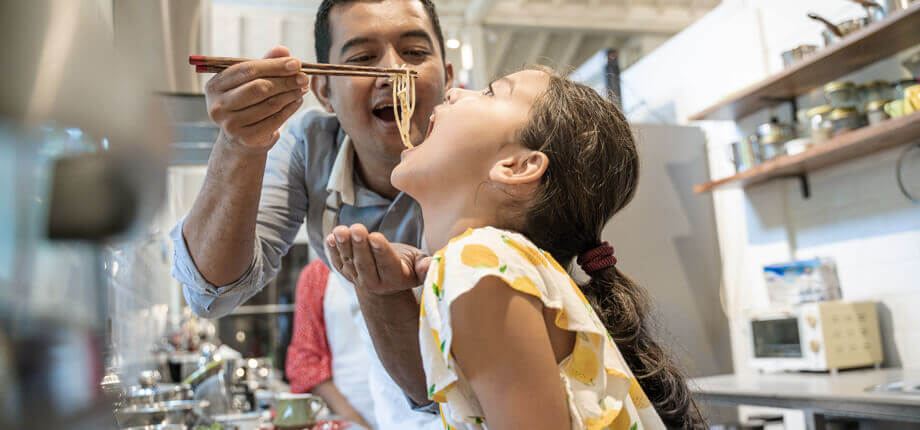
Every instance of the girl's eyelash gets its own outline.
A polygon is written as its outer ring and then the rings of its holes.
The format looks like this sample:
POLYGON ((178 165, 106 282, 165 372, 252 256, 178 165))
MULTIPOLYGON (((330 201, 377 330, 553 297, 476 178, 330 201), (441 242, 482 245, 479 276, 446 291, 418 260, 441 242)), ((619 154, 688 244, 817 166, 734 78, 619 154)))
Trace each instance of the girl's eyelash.
POLYGON ((494 91, 491 81, 488 86, 488 90, 487 91, 484 95, 494 95, 494 91))

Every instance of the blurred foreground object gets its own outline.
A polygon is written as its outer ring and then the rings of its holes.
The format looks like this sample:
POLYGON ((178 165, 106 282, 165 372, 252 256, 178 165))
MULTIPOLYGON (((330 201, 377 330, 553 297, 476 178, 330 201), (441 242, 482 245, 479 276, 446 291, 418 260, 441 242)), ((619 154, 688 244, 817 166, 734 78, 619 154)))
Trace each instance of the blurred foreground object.
POLYGON ((108 316, 101 248, 112 237, 129 238, 158 207, 164 191, 167 130, 139 70, 149 68, 144 51, 128 55, 116 55, 113 37, 113 2, 86 0, 37 0, 26 2, 5 2, 0 17, 0 58, 6 75, 0 82, 0 386, 0 428, 114 428, 115 421, 99 387, 103 372, 108 316))

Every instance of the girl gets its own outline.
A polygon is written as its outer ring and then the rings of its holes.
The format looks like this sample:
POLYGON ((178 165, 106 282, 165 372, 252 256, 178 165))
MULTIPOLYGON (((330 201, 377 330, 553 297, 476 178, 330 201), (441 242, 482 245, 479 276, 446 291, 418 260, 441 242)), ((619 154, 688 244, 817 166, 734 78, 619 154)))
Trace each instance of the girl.
POLYGON ((650 333, 645 318, 649 306, 645 291, 617 270, 612 247, 598 240, 606 221, 633 198, 638 175, 638 157, 629 126, 619 108, 589 88, 540 70, 527 70, 501 78, 482 92, 451 89, 444 104, 435 108, 424 145, 405 151, 391 178, 393 185, 414 197, 422 207, 427 246, 435 252, 423 288, 420 313, 420 345, 431 400, 439 402, 446 429, 627 429, 692 428, 705 426, 680 374, 650 333), (575 258, 591 279, 585 285, 576 285, 565 269, 575 258))

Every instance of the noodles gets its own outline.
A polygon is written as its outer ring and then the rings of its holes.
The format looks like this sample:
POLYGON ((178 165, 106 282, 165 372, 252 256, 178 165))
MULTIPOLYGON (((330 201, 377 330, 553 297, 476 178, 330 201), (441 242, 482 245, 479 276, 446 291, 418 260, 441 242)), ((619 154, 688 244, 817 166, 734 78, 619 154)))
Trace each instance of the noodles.
POLYGON ((403 144, 410 149, 414 147, 411 140, 411 118, 414 112, 415 102, 415 85, 413 76, 408 68, 402 67, 405 68, 405 73, 394 73, 392 78, 393 82, 393 107, 397 125, 403 144))

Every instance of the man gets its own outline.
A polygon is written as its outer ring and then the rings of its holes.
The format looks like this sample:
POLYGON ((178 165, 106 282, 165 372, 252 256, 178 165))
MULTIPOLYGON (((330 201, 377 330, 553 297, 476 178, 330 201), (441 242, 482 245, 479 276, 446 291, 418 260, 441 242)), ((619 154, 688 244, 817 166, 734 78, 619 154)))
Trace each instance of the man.
MULTIPOLYGON (((391 83, 387 78, 304 76, 298 72, 299 64, 284 47, 276 47, 262 60, 235 65, 209 80, 206 90, 209 115, 222 129, 212 151, 204 184, 189 214, 171 231, 176 251, 172 273, 183 285, 185 298, 198 315, 216 317, 227 314, 254 295, 275 274, 301 223, 306 219, 311 247, 330 265, 323 251, 323 239, 337 224, 362 224, 335 228, 335 237, 349 248, 347 278, 356 281, 354 290, 369 332, 363 341, 377 349, 369 377, 378 426, 383 429, 436 428, 441 423, 427 398, 417 339, 418 306, 410 287, 420 284, 418 273, 424 273, 424 254, 411 246, 391 245, 388 241, 420 246, 422 235, 420 209, 412 199, 394 189, 388 180, 403 148, 392 112, 391 83), (308 85, 328 113, 308 112, 291 120, 285 134, 277 130, 299 107, 308 85), (370 238, 363 225, 375 232, 370 238)), ((318 11, 315 27, 316 54, 319 62, 385 67, 409 66, 421 75, 416 81, 416 112, 412 120, 412 135, 416 145, 422 140, 432 108, 441 101, 453 78, 452 66, 444 60, 443 38, 431 0, 324 0, 318 11)))

